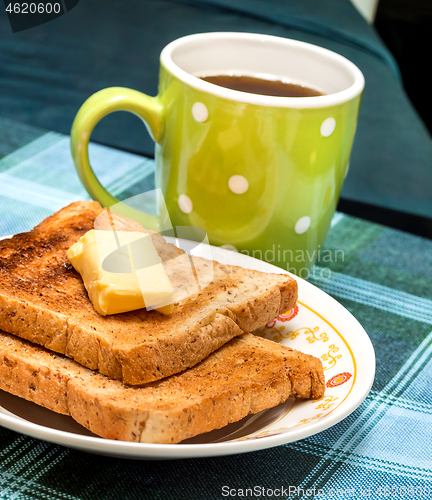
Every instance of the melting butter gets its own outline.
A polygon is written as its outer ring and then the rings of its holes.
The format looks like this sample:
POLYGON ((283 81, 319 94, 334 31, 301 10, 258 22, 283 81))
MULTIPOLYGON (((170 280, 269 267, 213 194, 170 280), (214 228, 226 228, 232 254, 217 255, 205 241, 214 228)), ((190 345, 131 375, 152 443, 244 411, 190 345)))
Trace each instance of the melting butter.
POLYGON ((67 257, 75 269, 80 273, 89 297, 96 311, 102 315, 110 315, 134 310, 146 307, 158 310, 164 314, 171 314, 173 301, 173 287, 154 246, 151 237, 147 234, 139 232, 91 230, 84 235, 67 251, 67 257))

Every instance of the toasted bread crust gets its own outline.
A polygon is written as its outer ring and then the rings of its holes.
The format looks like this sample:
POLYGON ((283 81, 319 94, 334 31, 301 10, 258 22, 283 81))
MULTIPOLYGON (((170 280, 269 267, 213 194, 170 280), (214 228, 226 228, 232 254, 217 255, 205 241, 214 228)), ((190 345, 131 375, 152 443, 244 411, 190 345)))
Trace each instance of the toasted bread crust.
MULTIPOLYGON (((68 248, 94 226, 94 220, 103 211, 97 202, 76 202, 46 219, 32 230, 0 242, 0 328, 72 358, 82 365, 128 384, 140 384, 170 376, 194 365, 234 337, 263 325, 294 306, 297 298, 297 282, 286 275, 268 274, 195 258, 194 265, 214 272, 214 279, 206 288, 175 303, 173 314, 168 317, 156 311, 143 310, 103 317, 95 312, 89 300, 81 278, 68 261, 66 255, 68 248)), ((183 267, 190 264, 179 259, 163 262, 176 288, 184 291, 190 284, 183 282, 183 267)), ((160 254, 178 253, 175 247, 164 242, 158 234, 154 240, 160 254)))
POLYGON ((275 406, 291 397, 312 398, 316 399, 324 395, 325 385, 321 360, 251 334, 244 334, 232 340, 194 367, 171 377, 139 387, 128 386, 82 367, 71 360, 8 334, 0 332, 0 388, 57 412, 70 415, 78 422, 100 436, 111 439, 140 442, 163 443, 177 443, 183 440, 239 420, 245 416, 275 406))

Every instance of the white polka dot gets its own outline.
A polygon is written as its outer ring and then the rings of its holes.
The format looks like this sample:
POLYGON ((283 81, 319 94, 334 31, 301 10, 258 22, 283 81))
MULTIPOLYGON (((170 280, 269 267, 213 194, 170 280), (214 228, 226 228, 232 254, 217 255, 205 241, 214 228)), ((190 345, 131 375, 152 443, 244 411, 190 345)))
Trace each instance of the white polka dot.
POLYGON ((234 175, 229 179, 228 184, 229 188, 233 193, 238 194, 243 194, 248 190, 249 186, 248 180, 243 176, 239 175, 234 175))
POLYGON ((191 200, 187 195, 183 194, 181 195, 180 195, 178 199, 178 203, 180 210, 187 214, 191 213, 193 208, 193 205, 191 200))
POLYGON ((194 119, 198 122, 205 122, 207 119, 209 114, 207 108, 204 104, 200 102, 196 102, 193 106, 192 108, 192 112, 194 119))
POLYGON ((302 234, 306 232, 309 228, 311 223, 311 220, 309 216, 303 216, 296 222, 295 227, 295 232, 298 234, 302 234))
POLYGON ((336 122, 334 118, 330 117, 325 120, 322 122, 320 130, 321 134, 323 137, 327 137, 331 135, 334 131, 336 126, 336 122))
POLYGON ((222 245, 221 248, 229 250, 234 252, 238 252, 237 248, 235 246, 228 244, 224 244, 226 245, 222 245))

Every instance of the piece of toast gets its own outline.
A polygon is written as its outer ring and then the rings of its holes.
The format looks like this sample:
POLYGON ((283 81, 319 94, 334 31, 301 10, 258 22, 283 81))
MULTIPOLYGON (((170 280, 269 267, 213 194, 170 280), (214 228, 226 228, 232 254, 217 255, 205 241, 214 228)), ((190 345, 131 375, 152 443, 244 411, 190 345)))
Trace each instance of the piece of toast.
POLYGON ((173 259, 171 254, 178 254, 178 249, 164 241, 159 234, 154 235, 154 241, 177 295, 172 316, 167 316, 155 311, 140 310, 104 317, 94 311, 80 276, 73 268, 65 255, 69 247, 94 226, 95 218, 103 212, 97 202, 76 202, 49 217, 31 231, 0 241, 0 328, 6 331, 72 358, 82 365, 128 384, 142 384, 178 373, 196 364, 237 335, 254 330, 294 307, 297 297, 297 282, 287 275, 269 274, 221 264, 213 261, 194 257, 195 268, 203 275, 207 271, 215 274, 208 286, 194 294, 195 279, 190 269, 189 255, 185 254, 173 259))
POLYGON ((314 357, 251 334, 243 334, 226 344, 195 366, 177 375, 139 387, 128 386, 85 368, 73 361, 36 345, 0 331, 0 389, 4 390, 62 414, 71 415, 76 421, 96 434, 106 438, 129 441, 156 443, 176 443, 199 434, 225 426, 246 416, 277 405, 292 397, 317 399, 324 394, 325 384, 321 361, 314 357))

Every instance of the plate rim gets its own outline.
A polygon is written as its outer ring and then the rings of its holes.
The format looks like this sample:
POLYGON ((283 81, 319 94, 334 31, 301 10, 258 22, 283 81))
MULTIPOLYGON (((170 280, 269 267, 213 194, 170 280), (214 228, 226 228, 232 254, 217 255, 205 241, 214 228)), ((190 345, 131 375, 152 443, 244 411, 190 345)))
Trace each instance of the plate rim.
MULTIPOLYGON (((362 343, 361 348, 366 356, 362 359, 354 359, 362 365, 368 365, 369 369, 364 373, 357 367, 358 375, 355 392, 351 391, 335 412, 293 430, 256 439, 227 441, 218 443, 172 444, 136 443, 106 439, 101 437, 77 434, 30 422, 0 406, 0 426, 28 436, 71 448, 98 454, 133 459, 176 459, 221 456, 262 450, 297 441, 316 434, 333 426, 351 414, 367 397, 374 381, 376 365, 374 348, 367 333, 357 319, 341 304, 328 294, 311 283, 276 266, 247 255, 238 253, 223 248, 201 243, 205 247, 210 247, 211 252, 221 256, 223 261, 235 261, 225 263, 272 273, 289 275, 297 280, 301 293, 309 291, 320 296, 334 309, 338 310, 344 320, 350 322, 360 334, 358 338, 362 343)), ((13 236, 0 236, 0 240, 6 239, 13 236)), ((298 297, 307 305, 303 297, 298 297)), ((354 341, 358 350, 358 342, 354 341)))

